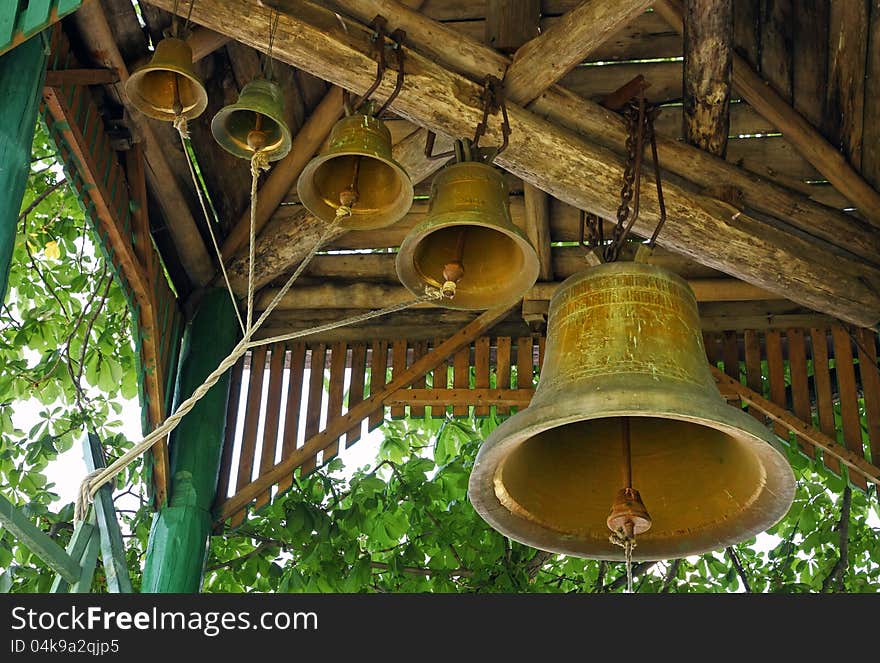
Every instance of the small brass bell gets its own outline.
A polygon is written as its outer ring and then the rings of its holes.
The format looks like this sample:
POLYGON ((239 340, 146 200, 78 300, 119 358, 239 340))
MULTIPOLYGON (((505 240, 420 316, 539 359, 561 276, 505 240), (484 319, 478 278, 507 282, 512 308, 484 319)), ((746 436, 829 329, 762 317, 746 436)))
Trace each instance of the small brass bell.
POLYGON ((341 228, 358 230, 380 228, 393 224, 406 215, 412 205, 413 187, 408 174, 392 157, 391 134, 383 122, 370 114, 355 113, 338 121, 332 130, 327 150, 309 162, 298 180, 297 188, 300 201, 314 215, 327 221, 337 218, 337 211, 340 207, 349 208, 352 214, 339 216, 341 228))
POLYGON ((706 360, 695 297, 685 281, 663 268, 646 264, 614 263, 594 267, 567 279, 553 296, 550 307, 545 359, 532 404, 494 429, 480 449, 469 482, 469 498, 488 524, 511 538, 540 549, 588 558, 624 559, 624 550, 609 540, 609 532, 627 525, 636 542, 632 559, 650 560, 671 559, 717 550, 749 538, 775 524, 789 510, 796 489, 793 473, 772 432, 741 409, 729 406, 719 393, 706 360))
POLYGON ((464 161, 447 166, 434 177, 427 218, 411 230, 402 243, 396 259, 396 270, 401 283, 413 293, 422 294, 426 285, 444 289, 450 282, 455 284, 453 298, 440 300, 437 305, 456 309, 479 310, 517 300, 534 285, 539 273, 539 262, 537 253, 525 234, 513 224, 510 214, 508 189, 501 173, 490 165, 476 161, 464 161))
POLYGON ((284 108, 283 93, 279 85, 272 80, 258 79, 250 82, 243 88, 236 103, 224 107, 212 118, 211 129, 216 141, 226 150, 239 158, 250 160, 256 151, 263 151, 270 161, 276 161, 287 155, 291 148, 291 133, 284 119, 284 108))
POLYGON ((159 42, 149 63, 141 67, 130 76, 125 85, 126 93, 134 106, 142 113, 155 119, 166 121, 174 121, 178 116, 190 120, 196 118, 205 110, 208 100, 207 93, 193 66, 191 47, 184 41, 177 38, 166 38, 159 42))

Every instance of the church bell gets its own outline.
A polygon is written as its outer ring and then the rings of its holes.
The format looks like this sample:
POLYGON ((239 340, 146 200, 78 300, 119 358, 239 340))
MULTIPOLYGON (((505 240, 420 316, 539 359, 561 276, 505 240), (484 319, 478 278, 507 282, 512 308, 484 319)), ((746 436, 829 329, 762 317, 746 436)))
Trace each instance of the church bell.
POLYGON ((632 557, 639 560, 672 559, 717 550, 749 538, 775 524, 789 510, 795 491, 794 475, 773 433, 739 408, 728 405, 716 387, 706 359, 695 296, 686 282, 667 270, 647 264, 611 263, 592 268, 568 278, 553 296, 549 312, 546 352, 539 383, 530 406, 505 421, 488 436, 479 452, 469 482, 469 498, 478 512, 490 525, 507 536, 535 548, 582 557, 611 560, 624 558, 624 549, 609 541, 610 530, 626 522, 637 541, 632 557))
POLYGON ((314 215, 329 222, 339 216, 341 227, 350 230, 376 229, 390 225, 401 219, 412 206, 413 187, 407 172, 392 157, 391 134, 383 122, 369 113, 356 112, 337 121, 331 133, 328 148, 306 165, 298 181, 297 190, 301 203, 314 215), (338 214, 340 208, 349 210, 350 214, 338 214))
POLYGON ((244 86, 236 103, 223 107, 212 120, 211 127, 215 139, 225 150, 242 159, 251 160, 257 151, 261 151, 267 156, 269 161, 276 161, 287 155, 291 148, 291 133, 284 119, 284 107, 283 94, 279 85, 273 81, 264 79, 256 79, 244 86))
POLYGON ((396 270, 401 283, 415 294, 423 294, 426 285, 442 289, 454 283, 454 298, 440 300, 437 305, 456 309, 479 310, 518 300, 534 285, 539 273, 539 262, 537 253, 525 234, 512 222, 509 207, 509 193, 502 174, 490 165, 477 161, 463 161, 446 166, 434 177, 427 217, 409 232, 401 246, 396 259, 396 270))
POLYGON ((142 113, 152 118, 165 121, 173 121, 180 116, 190 121, 199 116, 205 110, 208 100, 207 93, 193 66, 191 48, 185 41, 175 38, 166 38, 159 42, 149 63, 141 67, 130 76, 125 85, 126 93, 134 106, 142 113))

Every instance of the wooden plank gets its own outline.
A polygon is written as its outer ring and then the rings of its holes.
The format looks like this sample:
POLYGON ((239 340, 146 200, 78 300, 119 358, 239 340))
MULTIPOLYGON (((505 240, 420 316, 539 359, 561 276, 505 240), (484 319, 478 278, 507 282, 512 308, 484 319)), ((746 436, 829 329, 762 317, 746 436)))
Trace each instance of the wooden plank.
MULTIPOLYGON (((448 358, 442 358, 432 372, 432 384, 434 390, 445 389, 449 388, 449 369, 448 358)), ((432 418, 445 418, 447 414, 447 408, 438 406, 431 407, 431 414, 432 418)), ((439 347, 442 343, 442 338, 435 338, 433 342, 433 348, 439 347)))
POLYGON ((538 338, 539 353, 538 374, 540 376, 541 371, 543 364, 546 346, 546 336, 542 335, 538 338))
POLYGON ((242 440, 239 455, 239 461, 236 485, 236 491, 251 482, 255 455, 257 433, 261 416, 262 387, 264 378, 267 346, 260 346, 251 351, 247 400, 242 440))
MULTIPOLYGON (((311 345, 310 358, 308 403, 306 413, 304 439, 309 440, 317 434, 320 428, 321 413, 324 394, 324 378, 326 358, 326 345, 321 343, 311 345)), ((316 458, 312 457, 302 464, 300 471, 303 477, 312 472, 316 467, 316 458)))
POLYGON ((759 69, 761 75, 786 102, 792 103, 792 75, 793 67, 791 46, 792 42, 793 4, 792 0, 772 0, 774 1, 761 3, 760 45, 760 62, 759 69))
POLYGON ((231 369, 229 396, 227 403, 227 412, 224 436, 224 443, 218 475, 216 505, 222 504, 228 496, 230 487, 229 482, 235 445, 235 438, 241 394, 244 356, 231 369))
MULTIPOLYGON (((388 343, 384 341, 374 341, 372 345, 371 352, 370 396, 380 393, 384 390, 386 384, 388 353, 388 343)), ((384 422, 384 408, 378 408, 370 413, 368 424, 368 431, 372 431, 384 422)), ((306 439, 310 439, 307 435, 306 439)))
MULTIPOLYGON (((470 385, 470 347, 468 346, 460 349, 453 357, 453 387, 456 389, 468 389, 470 385)), ((468 416, 469 410, 469 406, 460 404, 453 407, 453 416, 458 417, 464 417, 468 416)))
MULTIPOLYGON (((776 330, 769 330, 765 336, 765 344, 768 367, 768 373, 770 392, 770 400, 783 408, 787 408, 787 396, 785 380, 784 361, 781 333, 776 330)), ((777 423, 774 427, 777 434, 787 439, 787 430, 777 423)))
MULTIPOLYGON (((763 383, 761 359, 760 337, 758 332, 753 330, 744 330, 744 346, 746 377, 746 384, 753 391, 763 396, 765 392, 763 383)), ((749 413, 763 424, 765 416, 755 409, 749 407, 749 413)))
MULTIPOLYGON (((348 399, 348 409, 351 409, 364 399, 366 364, 366 344, 362 342, 352 344, 351 375, 348 399)), ((363 422, 359 422, 346 432, 346 449, 360 440, 363 422)))
MULTIPOLYGON (((496 388, 504 390, 511 388, 511 363, 512 341, 511 337, 498 337, 496 340, 496 388)), ((499 405, 496 409, 496 413, 501 416, 505 416, 510 414, 510 407, 499 405)))
MULTIPOLYGON (((852 352, 852 341, 846 329, 839 325, 834 325, 832 329, 832 336, 834 348, 835 370, 837 379, 843 434, 846 447, 854 453, 864 457, 864 450, 861 423, 859 413, 859 396, 855 378, 855 371, 852 352)), ((851 475, 850 479, 858 486, 864 489, 866 485, 863 478, 858 475, 851 475)))
POLYGON ((865 478, 880 486, 880 469, 869 463, 860 455, 836 443, 832 438, 799 419, 783 407, 777 405, 756 394, 740 383, 731 379, 716 368, 712 368, 713 376, 724 388, 735 391, 743 401, 760 409, 778 425, 793 433, 807 440, 816 447, 822 449, 826 459, 831 455, 835 460, 843 462, 851 471, 849 476, 858 478, 858 485, 865 484, 865 478))
POLYGON ((485 43, 502 52, 514 52, 524 43, 537 37, 540 25, 541 5, 541 0, 486 0, 485 43))
POLYGON ((80 577, 80 565, 63 548, 41 530, 31 523, 17 507, 0 494, 0 524, 20 543, 36 556, 51 569, 69 583, 76 583, 80 577))
MULTIPOLYGON (((811 328, 811 353, 813 364, 814 378, 819 427, 824 434, 836 440, 837 436, 835 421, 831 382, 827 336, 829 331, 825 328, 811 328)), ((842 473, 838 459, 830 454, 823 454, 823 463, 832 471, 839 475, 842 473)))
MULTIPOLYGON (((418 341, 411 344, 412 345, 413 363, 428 353, 428 343, 425 341, 418 341)), ((425 407, 417 405, 415 406, 410 406, 410 411, 409 416, 414 419, 424 418, 426 414, 425 407)), ((426 376, 422 376, 413 383, 413 389, 424 389, 426 386, 426 376)))
POLYGON ((101 68, 96 68, 84 69, 79 68, 75 69, 50 70, 46 72, 45 85, 49 87, 57 88, 66 85, 77 85, 81 86, 98 85, 103 85, 117 82, 119 78, 118 74, 113 70, 101 68))
MULTIPOLYGON (((393 341, 392 348, 392 379, 398 374, 402 373, 406 370, 407 354, 407 342, 404 338, 393 341)), ((404 406, 397 406, 390 409, 390 415, 391 419, 402 419, 407 415, 404 406)))
POLYGON ((792 59, 792 88, 794 109, 815 127, 821 127, 824 117, 824 109, 827 83, 829 0, 793 0, 792 23, 793 42, 792 59))
POLYGON ((875 3, 871 3, 871 12, 868 39, 868 56, 866 67, 864 118, 862 156, 862 166, 861 171, 869 183, 876 189, 880 189, 880 105, 875 102, 880 96, 880 7, 875 3))
POLYGON ((465 347, 469 347, 470 343, 488 331, 499 320, 503 319, 510 311, 510 307, 506 305, 489 309, 412 365, 403 373, 379 391, 372 391, 370 396, 341 417, 329 423, 325 430, 307 440, 303 447, 276 466, 273 470, 242 490, 225 504, 219 515, 221 521, 242 509, 265 488, 273 484, 286 474, 315 456, 328 445, 330 441, 349 428, 353 422, 362 420, 376 410, 384 408, 384 400, 394 393, 411 385, 414 380, 436 366, 439 361, 465 347))
MULTIPOLYGON (((329 387, 327 417, 328 422, 334 418, 342 415, 342 411, 345 382, 345 371, 347 360, 347 344, 343 342, 336 342, 331 349, 330 374, 330 383, 329 387)), ((323 456, 323 462, 327 462, 338 454, 340 438, 336 438, 325 450, 323 456)))
POLYGON ((716 333, 708 333, 704 332, 702 335, 707 358, 711 365, 716 366, 722 361, 721 346, 721 336, 716 333))
MULTIPOLYGON (((302 408, 304 376, 306 356, 306 343, 298 342, 290 346, 290 365, 288 377, 288 389, 286 401, 285 421, 282 445, 282 461, 291 455, 297 447, 301 406, 302 408)), ((292 474, 287 474, 278 483, 278 494, 281 494, 291 487, 293 478, 292 474)))
POLYGON ((733 16, 734 43, 737 52, 753 67, 757 67, 759 63, 759 55, 760 41, 759 37, 761 0, 736 0, 736 5, 733 16))
POLYGON ((411 406, 462 406, 467 407, 471 405, 482 410, 489 410, 492 405, 523 408, 528 406, 534 393, 534 389, 498 389, 478 388, 476 389, 450 389, 444 390, 422 389, 409 389, 401 390, 390 396, 386 402, 392 406, 396 404, 411 406))
POLYGON ((77 524, 65 551, 77 563, 79 570, 77 581, 73 583, 66 580, 60 575, 56 575, 50 589, 50 593, 88 593, 90 589, 99 547, 99 542, 95 525, 88 520, 77 524))
MULTIPOLYGON (((482 336, 475 341, 474 350, 475 390, 488 389, 490 385, 490 368, 489 364, 490 348, 490 338, 486 336, 482 336)), ((490 413, 490 408, 487 403, 486 405, 475 405, 474 414, 475 417, 487 417, 490 413)))
MULTIPOLYGON (((113 499, 113 489, 110 484, 106 484, 100 488, 94 502, 97 530, 94 535, 96 547, 100 547, 107 588, 110 593, 132 593, 133 591, 129 573, 124 542, 119 524, 113 499)), ((84 440, 84 458, 87 469, 91 472, 106 466, 102 445, 97 437, 90 432, 84 440)), ((86 583, 84 578, 80 585, 84 591, 89 591, 90 577, 86 583)))
MULTIPOLYGON (((286 349, 283 343, 276 343, 271 346, 269 364, 269 380, 266 404, 262 417, 264 426, 260 459, 259 474, 262 475, 274 466, 277 441, 279 429, 284 367, 286 355, 286 349)), ((272 492, 267 490, 257 498, 255 508, 259 509, 270 502, 272 492)))
POLYGON ((733 331, 725 331, 722 338, 722 353, 725 373, 736 380, 740 380, 740 368, 738 342, 737 332, 733 331))
MULTIPOLYGON (((806 422, 812 422, 811 408, 807 370, 806 348, 804 330, 794 328, 786 331, 786 338, 788 345, 789 368, 792 399, 792 409, 796 416, 806 422)), ((800 449, 811 458, 815 458, 815 448, 805 440, 798 436, 797 441, 800 449)))
POLYGON ((534 373, 533 358, 533 342, 532 337, 520 337, 517 341, 517 389, 529 389, 533 388, 533 377, 534 373))
POLYGON ((856 330, 856 337, 859 341, 858 348, 859 370, 860 383, 862 387, 865 407, 865 417, 870 443, 871 460, 874 465, 880 464, 880 376, 877 358, 877 338, 875 332, 867 329, 856 330))
POLYGON ((688 0, 685 4, 684 35, 684 80, 683 99, 685 140, 690 144, 721 157, 725 156, 729 132, 733 35, 733 0, 688 0))

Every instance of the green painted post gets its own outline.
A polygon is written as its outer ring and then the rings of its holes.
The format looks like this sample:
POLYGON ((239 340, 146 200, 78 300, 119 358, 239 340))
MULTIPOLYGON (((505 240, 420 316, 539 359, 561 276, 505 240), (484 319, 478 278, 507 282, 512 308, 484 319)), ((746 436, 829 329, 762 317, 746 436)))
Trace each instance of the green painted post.
POLYGON ((15 241, 18 216, 21 207, 29 170, 34 133, 46 66, 46 56, 44 52, 42 39, 34 38, 0 56, 0 139, 0 303, 5 299, 8 277, 15 241))
MULTIPOLYGON (((161 509, 154 518, 146 555, 141 591, 145 593, 196 593, 200 588, 212 522, 211 508, 214 502, 225 429, 229 376, 228 371, 182 421, 173 433, 170 448, 171 482, 169 504, 161 509)), ((190 395, 232 350, 238 339, 238 328, 233 307, 225 290, 215 289, 206 295, 184 336, 175 396, 175 407, 190 395)))

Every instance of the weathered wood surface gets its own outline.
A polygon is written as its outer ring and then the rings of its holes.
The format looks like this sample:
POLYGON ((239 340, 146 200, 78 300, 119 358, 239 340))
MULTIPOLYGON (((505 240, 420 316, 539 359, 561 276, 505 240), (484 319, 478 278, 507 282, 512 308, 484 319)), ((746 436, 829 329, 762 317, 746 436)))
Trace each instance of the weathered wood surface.
POLYGON ((684 101, 684 134, 687 142, 708 152, 723 157, 726 152, 730 121, 729 110, 731 91, 730 81, 732 65, 733 31, 733 0, 686 0, 684 22, 684 101))
MULTIPOLYGON (((734 52, 733 59, 733 87, 751 105, 782 131, 788 140, 842 193, 850 199, 853 203, 874 226, 880 227, 880 194, 865 181, 843 154, 821 136, 818 130, 792 108, 790 104, 761 77, 744 58, 734 52)), ((678 0, 658 0, 654 7, 678 29, 682 26, 682 10, 678 0)), ((857 135, 861 135, 861 106, 857 112, 854 107, 850 112, 852 116, 859 115, 858 121, 853 120, 845 131, 847 143, 853 147, 857 135)), ((844 80, 859 86, 860 82, 851 80, 856 66, 847 66, 842 63, 838 67, 844 80)), ((848 25, 852 19, 840 19, 848 25)), ((861 103, 853 99, 853 107, 861 103)), ((844 32, 830 32, 842 36, 844 32)))
POLYGON ((485 42, 497 50, 503 52, 514 52, 525 42, 537 37, 540 26, 541 0, 486 0, 485 42))
MULTIPOLYGON (((875 322, 876 294, 859 279, 873 280, 873 269, 853 263, 841 271, 841 261, 805 238, 794 238, 718 201, 669 183, 667 195, 670 218, 663 236, 666 245, 718 268, 783 293, 805 304, 860 324, 875 322), (778 265, 786 264, 786 274, 779 274, 778 265)), ((506 168, 562 199, 607 214, 619 181, 621 162, 617 155, 540 120, 533 115, 513 105, 509 110, 515 131, 534 138, 527 143, 514 142, 499 160, 506 168), (550 164, 546 155, 555 155, 550 164)), ((312 73, 361 91, 371 84, 366 46, 353 38, 357 26, 349 25, 349 32, 344 34, 336 17, 304 5, 297 19, 283 13, 279 29, 285 31, 284 45, 275 49, 278 57, 310 69, 312 73)), ((468 134, 481 115, 475 101, 479 87, 413 54, 408 54, 408 82, 395 105, 398 112, 438 129, 457 134, 468 134)), ((243 14, 244 7, 251 7, 250 22, 238 21, 236 36, 259 48, 265 38, 257 25, 260 11, 245 0, 236 0, 219 8, 209 1, 194 9, 194 19, 220 29, 224 17, 243 14)), ((656 207, 650 204, 650 186, 637 231, 647 234, 656 220, 656 207)), ((166 0, 152 0, 157 4, 170 5, 166 0)), ((579 103, 580 117, 584 116, 583 102, 579 103)))
POLYGON ((547 193, 526 182, 524 190, 525 226, 528 238, 537 252, 539 263, 539 281, 552 281, 554 277, 551 244, 550 221, 550 201, 547 193))
POLYGON ((875 1, 871 3, 871 12, 868 37, 868 56, 866 66, 866 72, 865 93, 867 102, 864 107, 864 125, 862 159, 862 172, 867 180, 876 188, 880 189, 880 103, 876 103, 880 96, 880 5, 875 1))

